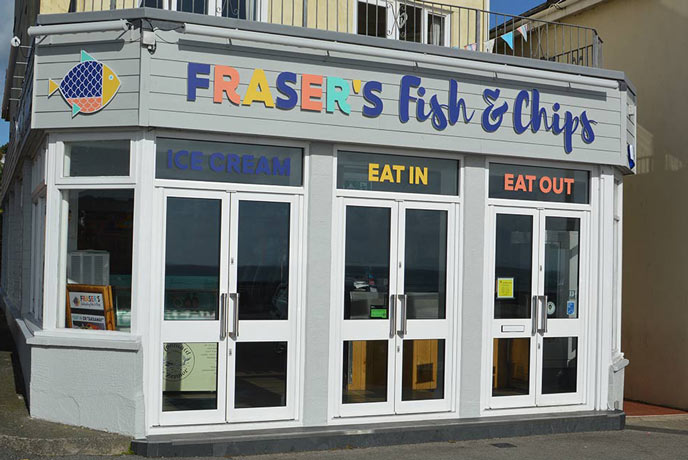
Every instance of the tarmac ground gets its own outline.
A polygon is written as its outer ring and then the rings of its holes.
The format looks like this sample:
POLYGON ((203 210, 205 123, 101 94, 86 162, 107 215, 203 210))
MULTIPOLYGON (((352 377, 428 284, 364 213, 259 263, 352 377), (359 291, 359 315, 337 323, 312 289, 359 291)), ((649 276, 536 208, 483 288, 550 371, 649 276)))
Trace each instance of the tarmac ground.
MULTIPOLYGON (((377 460, 432 460, 467 459, 473 460, 502 459, 552 460, 557 459, 588 460, 642 460, 647 459, 688 460, 688 413, 645 408, 633 405, 635 413, 661 413, 665 415, 628 416, 624 431, 576 433, 525 437, 393 446, 372 448, 292 453, 233 458, 251 460, 360 460, 373 458, 377 460)), ((19 366, 3 312, 0 307, 0 460, 140 460, 144 457, 128 455, 130 439, 119 435, 59 424, 31 418, 28 413, 19 366)))

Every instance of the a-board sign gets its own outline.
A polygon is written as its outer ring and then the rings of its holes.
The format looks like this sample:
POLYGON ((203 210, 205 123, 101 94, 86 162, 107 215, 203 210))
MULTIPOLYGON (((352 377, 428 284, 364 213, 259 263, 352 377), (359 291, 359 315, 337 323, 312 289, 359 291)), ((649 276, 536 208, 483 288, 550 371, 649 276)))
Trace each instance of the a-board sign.
POLYGON ((100 330, 116 330, 111 286, 93 285, 67 284, 66 289, 66 328, 100 330))

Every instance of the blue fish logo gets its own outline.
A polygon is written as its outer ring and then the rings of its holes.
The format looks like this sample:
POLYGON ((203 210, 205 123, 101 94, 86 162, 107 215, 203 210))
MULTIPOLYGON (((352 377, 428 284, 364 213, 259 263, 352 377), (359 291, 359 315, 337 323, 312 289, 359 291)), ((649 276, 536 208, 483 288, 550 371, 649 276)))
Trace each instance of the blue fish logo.
POLYGON ((59 84, 49 79, 49 97, 59 90, 62 96, 72 109, 72 118, 79 113, 89 114, 99 111, 109 103, 118 91, 121 81, 111 68, 95 59, 86 52, 81 50, 81 62, 70 69, 59 84))

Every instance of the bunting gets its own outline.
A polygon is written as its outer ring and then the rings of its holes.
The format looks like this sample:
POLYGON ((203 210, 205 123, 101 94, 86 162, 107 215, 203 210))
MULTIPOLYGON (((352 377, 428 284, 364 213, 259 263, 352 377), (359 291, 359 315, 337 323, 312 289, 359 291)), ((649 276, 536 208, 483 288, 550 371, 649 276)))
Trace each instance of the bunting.
POLYGON ((513 48, 513 42, 514 40, 513 31, 504 34, 500 36, 509 46, 512 50, 513 48))
POLYGON ((472 43, 464 46, 464 49, 472 51, 476 51, 477 49, 477 43, 472 43))
POLYGON ((490 39, 484 43, 485 52, 488 53, 492 53, 494 49, 495 41, 497 40, 493 39, 490 39))
POLYGON ((517 31, 522 35, 526 42, 528 39, 528 34, 527 36, 528 28, 528 24, 524 24, 517 28, 517 31))

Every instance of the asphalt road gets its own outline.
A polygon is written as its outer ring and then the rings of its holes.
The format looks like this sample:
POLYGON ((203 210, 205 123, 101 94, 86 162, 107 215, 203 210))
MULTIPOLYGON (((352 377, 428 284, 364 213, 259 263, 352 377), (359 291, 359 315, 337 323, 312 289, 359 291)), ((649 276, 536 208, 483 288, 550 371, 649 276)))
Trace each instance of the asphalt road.
MULTIPOLYGON (((555 459, 626 460, 656 459, 669 460, 688 460, 688 416, 675 416, 674 420, 665 418, 656 421, 632 420, 626 431, 582 433, 458 442, 436 443, 373 448, 241 457, 235 459, 260 460, 360 460, 364 459, 387 460, 432 460, 466 459, 477 460, 506 459, 551 460, 555 459)), ((0 460, 20 460, 24 459, 39 460, 49 459, 72 460, 138 460, 143 458, 135 455, 113 456, 98 456, 86 455, 61 457, 41 456, 24 456, 20 453, 7 450, 0 454, 0 460)))

